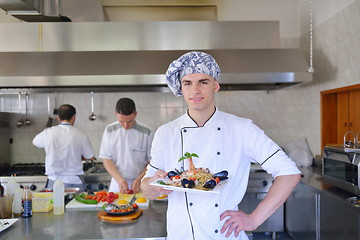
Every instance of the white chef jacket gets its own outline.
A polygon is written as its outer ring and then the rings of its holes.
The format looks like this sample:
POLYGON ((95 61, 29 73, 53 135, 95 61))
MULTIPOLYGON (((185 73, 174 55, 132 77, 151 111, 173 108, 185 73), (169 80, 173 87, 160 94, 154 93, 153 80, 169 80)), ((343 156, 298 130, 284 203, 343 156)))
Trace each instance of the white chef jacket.
MULTIPOLYGON (((143 171, 150 160, 150 153, 152 138, 151 129, 141 122, 136 121, 133 127, 127 130, 122 127, 119 122, 115 122, 107 126, 103 134, 100 150, 99 157, 105 159, 109 159, 113 161, 121 176, 127 180, 129 184, 143 171)), ((115 179, 112 179, 110 186, 109 191, 119 192, 119 187, 115 179)))
POLYGON ((48 175, 48 178, 54 181, 58 179, 67 184, 81 184, 82 182, 79 176, 84 174, 82 160, 82 156, 85 158, 90 158, 94 156, 91 144, 87 136, 79 129, 67 123, 61 123, 59 125, 47 128, 37 135, 33 140, 34 145, 39 148, 44 148, 46 154, 45 163, 45 174, 48 175))
POLYGON ((280 147, 269 138, 250 120, 216 110, 213 115, 202 127, 198 127, 196 123, 186 114, 160 127, 155 134, 151 152, 152 159, 147 168, 146 178, 154 175, 158 168, 168 172, 183 167, 188 170, 188 161, 177 162, 186 152, 198 154, 199 158, 193 158, 195 167, 208 167, 213 174, 226 169, 229 173, 229 179, 220 194, 200 193, 174 191, 168 195, 167 228, 168 233, 167 240, 173 240, 248 239, 243 230, 236 239, 233 233, 228 239, 220 232, 225 220, 220 221, 220 214, 227 210, 238 210, 238 205, 246 192, 251 162, 261 163, 262 168, 274 177, 284 175, 299 174, 300 172, 293 161, 282 151, 280 147))

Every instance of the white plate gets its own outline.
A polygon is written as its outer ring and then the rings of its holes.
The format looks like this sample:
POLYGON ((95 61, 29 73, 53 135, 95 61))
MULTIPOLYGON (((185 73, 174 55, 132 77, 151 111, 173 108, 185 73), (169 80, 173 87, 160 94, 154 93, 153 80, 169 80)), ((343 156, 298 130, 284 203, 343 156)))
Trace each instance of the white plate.
POLYGON ((189 188, 179 187, 168 185, 164 185, 157 182, 157 181, 161 180, 161 181, 165 182, 169 179, 158 179, 150 183, 150 185, 161 187, 168 190, 179 191, 185 192, 202 193, 212 193, 212 194, 216 193, 220 193, 220 192, 224 186, 226 184, 227 180, 224 180, 220 182, 216 185, 214 189, 210 190, 202 190, 193 188, 189 188))
POLYGON ((18 219, 0 219, 0 232, 1 232, 13 225, 17 220, 18 222, 18 219))

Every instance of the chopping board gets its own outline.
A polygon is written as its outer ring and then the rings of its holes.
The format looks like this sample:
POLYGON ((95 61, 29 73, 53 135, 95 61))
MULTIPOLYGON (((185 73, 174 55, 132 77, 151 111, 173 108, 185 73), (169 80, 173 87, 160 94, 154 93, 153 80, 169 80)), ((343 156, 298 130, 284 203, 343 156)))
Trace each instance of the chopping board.
MULTIPOLYGON (((78 202, 74 197, 66 206, 66 209, 97 209, 102 207, 105 203, 103 202, 101 202, 97 204, 87 204, 78 202)), ((113 203, 116 203, 121 200, 125 200, 129 202, 134 195, 135 194, 128 194, 118 193, 119 197, 115 200, 114 199, 113 203)), ((137 205, 141 208, 148 208, 149 206, 149 201, 150 200, 146 199, 146 202, 142 203, 136 202, 137 205)), ((138 198, 143 197, 143 195, 140 191, 140 193, 137 193, 136 196, 138 198)))
POLYGON ((135 212, 128 215, 120 216, 115 216, 107 214, 105 211, 100 211, 98 214, 98 218, 102 220, 114 222, 127 223, 132 222, 137 220, 137 218, 141 216, 143 212, 143 210, 139 208, 135 211, 135 212))

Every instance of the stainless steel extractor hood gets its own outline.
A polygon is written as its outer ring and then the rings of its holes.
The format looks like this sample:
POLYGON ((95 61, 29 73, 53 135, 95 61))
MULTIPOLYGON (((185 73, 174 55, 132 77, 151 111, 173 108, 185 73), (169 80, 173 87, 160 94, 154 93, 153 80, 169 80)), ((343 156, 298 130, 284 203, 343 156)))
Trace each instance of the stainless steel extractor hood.
POLYGON ((6 11, 6 13, 26 22, 55 22, 88 21, 106 21, 107 19, 100 0, 31 0, 0 0, 0 8, 6 11))
POLYGON ((217 59, 222 72, 219 80, 222 90, 273 90, 308 82, 312 80, 312 74, 307 72, 308 65, 299 49, 279 49, 279 37, 278 22, 134 22, 112 23, 50 23, 34 24, 28 23, 24 31, 24 25, 12 25, 11 29, 6 25, 0 24, 0 31, 8 34, 6 39, 0 39, 0 89, 29 88, 43 89, 48 88, 76 89, 80 91, 86 88, 104 89, 118 91, 168 91, 165 80, 164 74, 171 61, 177 58, 182 54, 191 50, 201 50, 209 53, 217 59), (41 25, 41 38, 37 33, 41 25), (10 37, 15 32, 22 34, 10 37))

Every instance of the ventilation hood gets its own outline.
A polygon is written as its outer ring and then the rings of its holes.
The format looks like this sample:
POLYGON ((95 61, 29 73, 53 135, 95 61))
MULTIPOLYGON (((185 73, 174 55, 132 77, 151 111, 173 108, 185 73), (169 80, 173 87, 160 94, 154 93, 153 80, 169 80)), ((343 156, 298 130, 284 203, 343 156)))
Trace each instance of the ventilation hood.
POLYGON ((273 90, 305 83, 312 80, 312 75, 307 71, 309 66, 299 49, 285 49, 279 48, 280 43, 279 34, 279 23, 275 21, 238 22, 228 21, 226 22, 119 22, 85 23, 35 23, 4 24, 0 24, 0 31, 5 34, 6 38, 0 40, 0 87, 3 91, 7 89, 27 88, 42 89, 54 88, 79 91, 91 88, 97 91, 169 91, 166 85, 164 73, 171 62, 182 54, 192 50, 199 50, 209 53, 215 57, 221 69, 219 82, 222 90, 273 90))
POLYGON ((93 21, 103 21, 107 20, 100 0, 0 0, 0 8, 6 11, 6 13, 26 22, 50 22, 93 21), (86 9, 84 12, 84 5, 86 9))

